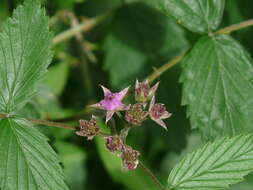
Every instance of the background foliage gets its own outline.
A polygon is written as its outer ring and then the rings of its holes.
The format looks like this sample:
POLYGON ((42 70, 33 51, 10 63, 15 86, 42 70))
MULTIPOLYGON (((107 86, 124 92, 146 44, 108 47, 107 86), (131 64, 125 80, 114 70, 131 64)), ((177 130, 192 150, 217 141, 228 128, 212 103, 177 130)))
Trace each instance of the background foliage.
MULTIPOLYGON (((181 15, 176 13, 171 16, 166 16, 166 11, 161 12, 160 5, 164 0, 53 0, 49 1, 43 1, 48 15, 50 15, 50 29, 54 34, 58 34, 72 27, 76 17, 82 22, 90 18, 102 15, 106 15, 100 23, 83 35, 58 44, 53 47, 55 55, 46 75, 37 88, 38 93, 25 107, 21 114, 30 117, 55 120, 65 118, 76 124, 79 117, 86 119, 90 116, 90 110, 85 106, 92 103, 103 97, 98 84, 102 84, 116 91, 127 85, 134 83, 136 78, 143 79, 155 69, 164 64, 174 57, 182 53, 198 41, 200 35, 185 29, 182 25, 198 33, 206 33, 210 27, 217 28, 220 21, 221 25, 219 28, 252 18, 252 1, 248 0, 241 1, 235 0, 226 1, 224 14, 222 19, 217 21, 209 15, 201 15, 194 19, 197 25, 202 24, 197 29, 186 20, 182 20, 181 15), (207 23, 202 17, 209 17, 212 23, 207 23), (177 19, 178 23, 173 19, 177 19)), ((210 111, 210 105, 205 103, 216 87, 211 84, 206 92, 207 97, 199 107, 190 105, 186 115, 186 107, 181 105, 182 91, 188 96, 183 95, 183 104, 189 104, 192 95, 199 97, 198 91, 190 92, 193 88, 188 86, 189 73, 182 74, 181 81, 186 81, 183 88, 179 80, 182 68, 179 63, 160 77, 161 83, 158 92, 158 100, 166 104, 169 111, 173 113, 173 117, 166 121, 168 133, 151 122, 146 122, 144 126, 131 131, 128 142, 141 152, 143 160, 165 184, 170 171, 181 158, 198 147, 205 140, 223 133, 219 131, 208 131, 200 127, 204 120, 202 115, 194 114, 197 110, 210 111), (190 123, 196 128, 191 130, 190 123), (191 116, 191 122, 186 116, 191 116), (202 131, 202 137, 197 131, 202 131)), ((40 126, 36 127, 50 139, 50 143, 59 155, 70 189, 90 189, 94 190, 109 189, 127 189, 131 190, 142 189, 156 189, 148 177, 139 169, 132 173, 127 173, 121 169, 120 161, 104 150, 100 139, 96 139, 96 144, 76 136, 70 131, 40 126)), ((237 65, 241 70, 231 77, 235 80, 230 81, 228 73, 216 73, 217 68, 211 65, 210 77, 217 81, 217 94, 224 94, 220 77, 224 77, 226 84, 230 86, 235 82, 237 86, 247 85, 247 91, 243 92, 241 97, 232 96, 229 100, 231 105, 240 99, 244 108, 252 105, 243 105, 243 98, 249 99, 252 91, 251 84, 240 83, 237 79, 243 76, 250 78, 251 70, 247 67, 239 67, 240 63, 250 63, 250 56, 244 51, 238 51, 241 47, 238 42, 252 55, 253 49, 252 36, 253 28, 233 32, 232 36, 237 42, 227 37, 221 37, 216 41, 210 41, 204 37, 194 46, 201 46, 201 51, 192 51, 185 61, 188 65, 190 71, 208 59, 210 64, 214 62, 219 62, 219 57, 229 54, 225 62, 229 63, 236 58, 236 64, 226 69, 236 70, 237 65), (205 50, 214 48, 222 49, 223 53, 213 56, 214 52, 205 50), (232 44, 233 48, 223 47, 218 41, 225 41, 232 44), (199 55, 203 60, 195 62, 191 58, 199 55)), ((240 120, 225 118, 216 118, 206 125, 220 125, 220 121, 225 122, 224 132, 233 134, 232 126, 243 126, 248 132, 253 118, 249 116, 240 120)), ((0 24, 2 33, 2 23, 12 12, 17 5, 24 2, 21 0, 0 0, 0 24)), ((253 178, 250 174, 244 182, 231 187, 230 189, 250 190, 253 186, 253 178)), ((194 81, 195 89, 200 89, 207 72, 204 67, 202 73, 194 81)), ((226 112, 224 100, 217 100, 218 109, 226 112)), ((232 109, 234 119, 245 110, 232 109)), ((230 88, 226 90, 228 94, 237 93, 237 88, 230 88)), ((21 94, 17 96, 23 100, 28 98, 21 94)), ((170 10, 177 1, 171 1, 170 10)), ((30 43, 37 40, 35 34, 30 43)), ((45 142, 44 135, 38 139, 45 142)), ((19 105, 13 104, 10 110, 19 105)), ((221 14, 218 10, 215 18, 221 14)), ((17 120, 16 125, 23 121, 17 120)), ((6 109, 4 104, 1 109, 6 109)), ((1 82, 3 78, 1 74, 1 82)))

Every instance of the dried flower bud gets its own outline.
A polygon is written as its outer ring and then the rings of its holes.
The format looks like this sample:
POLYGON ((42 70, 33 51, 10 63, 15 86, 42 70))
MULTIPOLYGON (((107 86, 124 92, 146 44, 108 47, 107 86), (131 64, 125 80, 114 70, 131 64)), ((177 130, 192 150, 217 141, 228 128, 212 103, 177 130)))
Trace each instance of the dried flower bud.
POLYGON ((150 118, 158 124, 164 128, 167 129, 166 125, 162 120, 162 119, 166 119, 170 117, 172 114, 167 111, 165 106, 163 105, 165 104, 156 103, 155 105, 155 97, 153 97, 150 103, 149 112, 150 118))
POLYGON ((106 142, 105 144, 107 149, 111 151, 112 152, 122 151, 122 150, 124 146, 122 139, 117 135, 113 136, 105 137, 106 142))
POLYGON ((100 129, 97 124, 96 120, 94 116, 91 117, 93 118, 89 121, 85 120, 81 120, 79 121, 80 125, 80 131, 77 131, 76 134, 80 136, 84 136, 89 138, 87 139, 90 140, 99 133, 100 129))
POLYGON ((154 86, 150 88, 148 81, 149 80, 143 81, 145 82, 140 82, 137 80, 136 79, 135 90, 135 98, 137 102, 139 102, 144 103, 149 101, 154 95, 158 87, 159 83, 159 82, 154 85, 154 86))
POLYGON ((126 121, 134 125, 138 125, 137 126, 141 125, 143 121, 144 121, 148 114, 148 112, 147 111, 143 111, 143 104, 139 103, 133 105, 131 105, 129 110, 126 111, 125 116, 126 121))
POLYGON ((128 146, 125 146, 123 150, 121 156, 124 169, 125 168, 129 170, 133 170, 136 169, 139 163, 138 157, 140 154, 139 152, 135 150, 128 146))

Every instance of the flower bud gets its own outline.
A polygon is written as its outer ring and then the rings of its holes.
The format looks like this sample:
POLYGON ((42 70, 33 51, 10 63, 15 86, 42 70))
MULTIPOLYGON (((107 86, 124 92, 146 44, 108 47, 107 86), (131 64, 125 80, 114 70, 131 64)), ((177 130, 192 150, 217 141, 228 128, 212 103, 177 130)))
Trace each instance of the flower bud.
POLYGON ((143 107, 141 103, 136 103, 138 104, 131 105, 129 110, 126 111, 125 116, 125 120, 130 123, 137 126, 141 125, 143 121, 144 121, 148 114, 148 112, 147 111, 143 111, 143 110, 142 106, 143 107))
POLYGON ((113 136, 111 136, 105 137, 106 142, 105 144, 107 149, 111 151, 112 152, 122 151, 122 150, 124 146, 122 139, 117 135, 113 136))
POLYGON ((88 137, 88 140, 90 140, 99 133, 100 129, 97 124, 96 120, 94 116, 91 117, 93 118, 89 121, 85 120, 81 120, 79 121, 80 125, 80 130, 75 133, 80 136, 88 137))
POLYGON ((159 83, 157 83, 152 87, 150 88, 148 81, 148 80, 141 82, 140 83, 137 79, 135 86, 135 98, 137 102, 139 102, 144 103, 149 101, 154 95, 158 87, 159 83))
POLYGON ((139 158, 140 153, 137 151, 128 146, 125 146, 123 150, 121 155, 123 167, 129 170, 133 170, 136 169, 139 163, 138 156, 139 158))

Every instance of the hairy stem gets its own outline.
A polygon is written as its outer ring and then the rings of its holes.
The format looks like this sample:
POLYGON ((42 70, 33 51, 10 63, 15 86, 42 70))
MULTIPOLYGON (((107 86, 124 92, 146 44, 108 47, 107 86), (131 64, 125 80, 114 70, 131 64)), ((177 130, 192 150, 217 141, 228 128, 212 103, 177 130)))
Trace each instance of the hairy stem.
POLYGON ((148 175, 149 175, 152 180, 157 186, 160 190, 169 190, 169 189, 162 185, 155 175, 154 175, 150 169, 148 169, 140 160, 139 165, 139 167, 148 175))
POLYGON ((219 30, 214 33, 215 35, 220 34, 228 34, 234 31, 235 31, 251 26, 253 26, 253 19, 249 19, 251 20, 247 20, 233 25, 223 28, 219 30))
MULTIPOLYGON (((24 118, 24 119, 33 123, 34 124, 44 125, 54 127, 67 129, 72 130, 76 130, 76 127, 63 123, 56 122, 44 120, 29 118, 24 118)), ((0 113, 0 119, 10 118, 12 116, 7 115, 9 114, 4 114, 0 113)))
POLYGON ((61 33, 54 37, 53 41, 53 45, 55 45, 62 42, 67 40, 77 35, 81 32, 86 32, 90 30, 96 26, 102 21, 107 18, 109 14, 107 12, 106 14, 90 19, 88 19, 72 28, 69 29, 61 33))
POLYGON ((181 61, 184 56, 185 56, 186 52, 182 53, 181 55, 177 56, 171 60, 170 61, 159 68, 158 69, 154 69, 156 70, 146 78, 150 84, 161 75, 166 71, 171 68, 179 62, 181 61))

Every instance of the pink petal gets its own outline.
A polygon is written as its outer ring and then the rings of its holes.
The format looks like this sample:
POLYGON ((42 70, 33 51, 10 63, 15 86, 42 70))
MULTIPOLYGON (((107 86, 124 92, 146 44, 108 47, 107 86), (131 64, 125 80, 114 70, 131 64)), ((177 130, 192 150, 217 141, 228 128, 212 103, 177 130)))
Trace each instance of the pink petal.
POLYGON ((153 121, 155 121, 158 125, 162 126, 166 131, 167 129, 166 124, 164 123, 165 122, 160 119, 153 119, 153 121))
POLYGON ((172 113, 170 113, 167 111, 159 118, 162 119, 166 119, 172 116, 172 113))
POLYGON ((150 103, 149 110, 150 112, 155 103, 155 96, 153 96, 150 103))
POLYGON ((106 116, 106 123, 110 120, 115 112, 116 111, 107 111, 106 116))
POLYGON ((157 82, 150 90, 149 95, 152 96, 154 95, 157 90, 158 87, 160 82, 157 82))
POLYGON ((124 98, 128 91, 130 87, 128 87, 124 89, 118 93, 119 95, 119 99, 120 101, 124 98))
POLYGON ((106 96, 109 94, 111 94, 111 91, 105 87, 101 85, 100 85, 103 91, 105 97, 106 96))
POLYGON ((96 103, 96 104, 89 105, 89 107, 101 109, 105 110, 104 109, 104 108, 100 103, 96 103))

